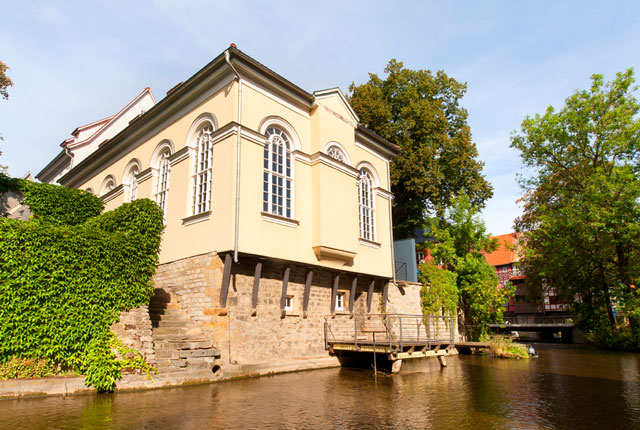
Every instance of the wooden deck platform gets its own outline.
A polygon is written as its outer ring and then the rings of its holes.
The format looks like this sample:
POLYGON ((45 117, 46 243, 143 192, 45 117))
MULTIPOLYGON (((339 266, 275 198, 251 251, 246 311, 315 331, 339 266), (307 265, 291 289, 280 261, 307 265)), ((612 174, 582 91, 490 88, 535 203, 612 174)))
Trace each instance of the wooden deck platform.
POLYGON ((392 361, 417 358, 434 357, 440 357, 446 355, 454 346, 453 320, 449 317, 393 314, 370 315, 368 319, 360 321, 352 319, 325 318, 325 346, 330 353, 336 355, 351 355, 363 353, 384 355, 386 359, 392 361))

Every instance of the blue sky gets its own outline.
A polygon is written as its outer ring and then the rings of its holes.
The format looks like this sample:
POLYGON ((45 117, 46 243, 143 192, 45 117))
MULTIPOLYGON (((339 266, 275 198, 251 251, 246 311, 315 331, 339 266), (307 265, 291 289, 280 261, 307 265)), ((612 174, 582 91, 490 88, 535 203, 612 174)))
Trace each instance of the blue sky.
POLYGON ((444 70, 447 74, 468 84, 468 92, 462 103, 469 111, 469 123, 488 177, 496 192, 483 214, 489 231, 498 235, 512 230, 513 219, 521 213, 515 201, 521 195, 514 175, 521 170, 518 154, 509 148, 509 134, 518 128, 525 116, 541 112, 550 104, 559 107, 574 90, 588 87, 590 74, 601 73, 609 80, 619 71, 640 65, 640 3, 611 1, 438 1, 248 1, 42 1, 34 0, 27 2, 5 2, 0 30, 0 59, 11 67, 9 74, 14 83, 8 101, 0 100, 1 164, 8 165, 11 176, 40 171, 60 150, 59 145, 75 127, 113 114, 148 85, 159 100, 174 84, 185 80, 234 42, 246 53, 308 91, 338 86, 346 92, 350 82, 365 83, 370 72, 381 75, 387 62, 394 57, 413 69, 444 70))

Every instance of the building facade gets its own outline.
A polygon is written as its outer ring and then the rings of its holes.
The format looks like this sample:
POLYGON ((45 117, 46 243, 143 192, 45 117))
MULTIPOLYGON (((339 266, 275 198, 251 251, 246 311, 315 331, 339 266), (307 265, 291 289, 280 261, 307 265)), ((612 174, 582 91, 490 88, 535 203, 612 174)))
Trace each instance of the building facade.
POLYGON ((494 252, 485 254, 485 258, 488 263, 495 267, 499 282, 499 287, 504 288, 509 282, 515 287, 515 291, 514 295, 505 306, 505 317, 516 317, 519 315, 526 315, 556 313, 564 313, 569 310, 568 305, 559 301, 553 290, 549 288, 545 289, 544 295, 542 303, 534 303, 528 298, 527 289, 524 282, 525 276, 518 264, 520 257, 518 240, 520 236, 518 233, 509 233, 492 237, 498 240, 498 247, 494 252))
MULTIPOLYGON (((174 370, 190 364, 188 356, 175 339, 217 349, 216 366, 224 368, 280 360, 326 357, 323 336, 324 318, 337 313, 378 313, 385 308, 394 275, 391 220, 390 161, 399 148, 364 128, 338 88, 308 93, 232 46, 161 100, 128 120, 126 126, 108 138, 94 137, 91 152, 73 159, 72 167, 62 166, 65 149, 75 149, 71 142, 39 175, 40 179, 93 192, 104 200, 107 211, 136 198, 153 198, 164 211, 165 223, 159 266, 155 276, 156 294, 150 306, 156 362, 161 369, 174 370)), ((146 351, 149 339, 139 335, 132 344, 146 351)))

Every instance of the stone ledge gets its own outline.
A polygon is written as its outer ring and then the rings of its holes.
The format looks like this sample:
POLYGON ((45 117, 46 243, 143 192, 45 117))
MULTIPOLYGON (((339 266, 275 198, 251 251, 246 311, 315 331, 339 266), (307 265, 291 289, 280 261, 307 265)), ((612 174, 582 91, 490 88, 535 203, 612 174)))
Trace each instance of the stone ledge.
MULTIPOLYGON (((225 365, 222 370, 216 374, 209 370, 204 370, 188 372, 175 372, 153 375, 153 380, 149 380, 145 375, 124 375, 122 379, 117 382, 117 391, 122 391, 165 388, 186 385, 202 384, 232 379, 252 377, 340 366, 337 357, 325 357, 294 360, 276 363, 271 362, 252 364, 225 365)), ((52 378, 13 380, 0 381, 0 398, 35 396, 61 396, 96 393, 94 388, 85 386, 83 377, 52 378)))

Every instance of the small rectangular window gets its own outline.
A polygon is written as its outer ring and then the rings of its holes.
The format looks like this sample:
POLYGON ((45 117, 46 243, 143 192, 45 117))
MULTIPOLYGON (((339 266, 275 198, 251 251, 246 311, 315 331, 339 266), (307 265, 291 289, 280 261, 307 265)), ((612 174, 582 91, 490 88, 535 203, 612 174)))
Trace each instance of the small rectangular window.
POLYGON ((336 298, 335 309, 338 311, 342 311, 344 310, 345 294, 346 293, 337 293, 336 298))
POLYGON ((293 296, 286 296, 285 301, 284 311, 292 311, 293 309, 293 296))

